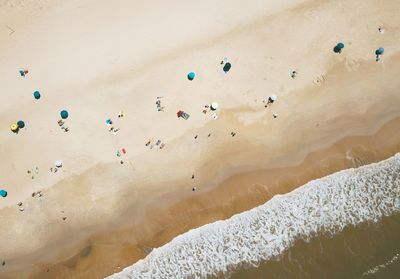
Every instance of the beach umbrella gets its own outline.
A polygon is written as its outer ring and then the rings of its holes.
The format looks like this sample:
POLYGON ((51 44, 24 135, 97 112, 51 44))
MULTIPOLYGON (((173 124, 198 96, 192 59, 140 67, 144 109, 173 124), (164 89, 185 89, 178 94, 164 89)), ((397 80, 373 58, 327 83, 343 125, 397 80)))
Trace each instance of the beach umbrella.
POLYGON ((24 128, 25 126, 25 125, 24 121, 21 120, 17 122, 18 128, 24 128))
POLYGON ((194 79, 196 74, 193 72, 189 72, 191 73, 188 73, 187 77, 189 80, 193 80, 194 79))
POLYGON ((216 110, 218 107, 218 103, 217 102, 213 102, 211 105, 211 110, 216 110))
POLYGON ((376 55, 382 55, 384 52, 384 48, 380 47, 381 48, 378 48, 375 52, 376 55))
POLYGON ((225 64, 223 68, 223 71, 226 73, 230 70, 231 66, 231 62, 230 64, 229 62, 225 64))
POLYGON ((19 128, 17 124, 15 123, 11 125, 10 128, 12 132, 17 133, 19 128))
POLYGON ((341 53, 342 49, 344 48, 344 44, 340 42, 334 47, 333 51, 336 53, 341 53))
POLYGON ((64 110, 63 109, 60 113, 61 118, 64 119, 68 118, 69 114, 68 111, 64 110))
POLYGON ((126 154, 126 152, 125 148, 122 148, 122 153, 125 154, 126 154))
POLYGON ((33 94, 35 99, 40 99, 41 95, 39 91, 35 91, 33 94))
POLYGON ((58 161, 54 161, 56 162, 54 163, 57 168, 63 167, 62 166, 62 161, 60 160, 56 160, 58 161))
POLYGON ((8 192, 4 190, 0 190, 0 196, 5 197, 6 197, 8 193, 6 193, 8 192))
POLYGON ((276 101, 277 100, 277 96, 275 95, 271 95, 269 98, 269 100, 271 103, 276 101))

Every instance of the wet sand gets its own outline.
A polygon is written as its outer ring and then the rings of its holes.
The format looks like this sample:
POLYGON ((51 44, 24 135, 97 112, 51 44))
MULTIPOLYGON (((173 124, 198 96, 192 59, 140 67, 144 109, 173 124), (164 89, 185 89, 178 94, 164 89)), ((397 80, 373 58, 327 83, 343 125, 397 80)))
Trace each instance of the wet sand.
POLYGON ((24 273, 33 278, 100 278, 118 271, 145 256, 150 252, 152 247, 159 247, 166 243, 176 236, 188 230, 214 221, 228 218, 237 213, 247 210, 264 203, 274 195, 286 193, 313 179, 319 178, 343 169, 367 164, 385 159, 400 151, 400 137, 391 137, 400 129, 400 118, 396 118, 382 126, 376 134, 368 136, 347 137, 326 148, 311 153, 299 165, 280 168, 265 169, 237 174, 230 177, 208 191, 204 190, 198 192, 193 196, 179 201, 182 196, 182 191, 177 191, 153 200, 138 212, 136 208, 128 211, 115 224, 118 229, 112 229, 107 232, 91 235, 88 240, 80 245, 75 255, 65 260, 44 262, 30 270, 8 274, 12 277, 24 277, 24 273))

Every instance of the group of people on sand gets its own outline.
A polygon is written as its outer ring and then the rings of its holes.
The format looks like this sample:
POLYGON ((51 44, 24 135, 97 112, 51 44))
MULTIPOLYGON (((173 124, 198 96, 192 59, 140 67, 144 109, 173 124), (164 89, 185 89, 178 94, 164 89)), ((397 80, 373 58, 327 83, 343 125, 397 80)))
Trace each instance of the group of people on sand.
POLYGON ((159 148, 159 149, 163 149, 165 147, 165 143, 163 142, 159 139, 156 141, 153 139, 151 139, 146 142, 145 146, 149 146, 150 149, 152 149, 156 146, 160 147, 159 148))

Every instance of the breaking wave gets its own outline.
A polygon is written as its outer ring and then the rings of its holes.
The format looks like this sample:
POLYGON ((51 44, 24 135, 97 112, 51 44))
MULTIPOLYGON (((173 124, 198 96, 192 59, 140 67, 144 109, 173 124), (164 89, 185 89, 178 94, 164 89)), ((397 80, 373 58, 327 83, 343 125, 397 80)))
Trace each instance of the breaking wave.
POLYGON ((366 222, 376 222, 385 216, 389 216, 400 211, 400 153, 393 157, 381 162, 354 169, 345 170, 310 182, 299 188, 287 194, 274 196, 271 200, 260 206, 248 211, 235 215, 229 219, 215 222, 187 232, 177 237, 162 247, 155 249, 144 259, 107 278, 203 278, 229 272, 235 267, 242 265, 249 265, 256 266, 261 262, 280 255, 294 244, 295 240, 302 239, 308 241, 314 236, 322 233, 332 235, 342 231, 345 227, 366 222))

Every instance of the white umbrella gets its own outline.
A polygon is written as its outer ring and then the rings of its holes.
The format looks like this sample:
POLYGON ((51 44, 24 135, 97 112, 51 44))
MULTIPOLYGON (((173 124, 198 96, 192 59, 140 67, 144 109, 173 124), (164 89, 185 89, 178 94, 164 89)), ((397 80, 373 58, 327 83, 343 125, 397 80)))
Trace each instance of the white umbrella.
POLYGON ((62 161, 61 160, 57 160, 56 162, 55 160, 55 166, 59 168, 62 167, 62 161))
POLYGON ((275 95, 271 95, 269 98, 270 101, 273 102, 277 100, 277 96, 275 95))
POLYGON ((218 107, 218 103, 217 102, 213 102, 211 105, 211 109, 214 110, 216 110, 218 107))

